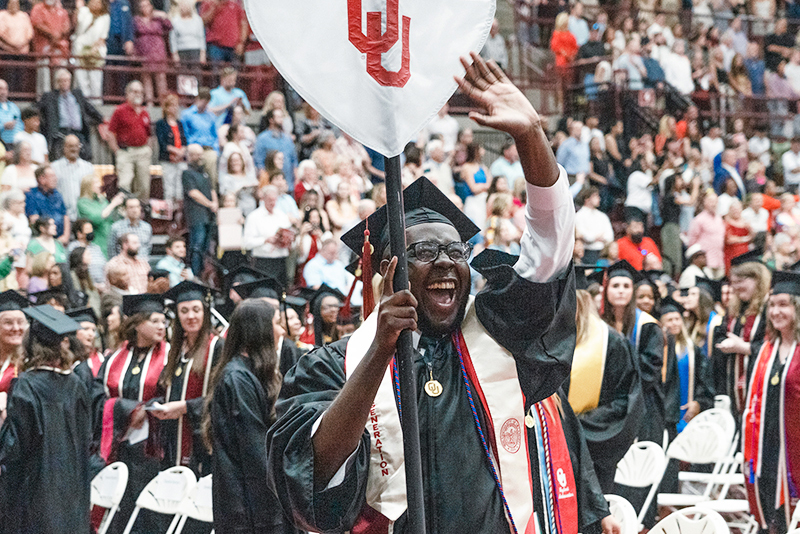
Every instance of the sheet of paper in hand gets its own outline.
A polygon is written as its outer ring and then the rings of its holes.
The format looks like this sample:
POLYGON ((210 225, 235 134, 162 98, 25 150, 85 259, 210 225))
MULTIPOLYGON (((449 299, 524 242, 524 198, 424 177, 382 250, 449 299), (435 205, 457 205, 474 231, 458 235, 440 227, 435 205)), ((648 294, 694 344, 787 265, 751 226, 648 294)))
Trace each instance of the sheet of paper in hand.
POLYGON ((323 115, 358 141, 388 157, 399 155, 405 146, 431 119, 457 88, 452 76, 464 73, 458 59, 482 48, 490 30, 495 10, 495 0, 244 0, 245 7, 252 29, 275 66, 296 91, 323 115))

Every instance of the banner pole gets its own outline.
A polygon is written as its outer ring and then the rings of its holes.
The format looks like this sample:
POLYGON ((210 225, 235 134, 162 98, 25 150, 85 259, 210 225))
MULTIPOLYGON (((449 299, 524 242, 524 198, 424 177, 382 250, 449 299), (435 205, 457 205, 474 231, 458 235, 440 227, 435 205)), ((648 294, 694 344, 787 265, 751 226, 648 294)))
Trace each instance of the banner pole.
MULTIPOLYGON (((412 334, 408 329, 401 333, 397 343, 396 357, 399 377, 400 399, 402 410, 402 424, 407 493, 407 512, 408 526, 406 531, 412 534, 424 534, 426 530, 417 403, 416 378, 412 334)), ((402 192, 401 169, 399 156, 389 158, 385 157, 387 212, 391 254, 398 258, 394 279, 393 288, 395 292, 409 289, 405 231, 404 208, 402 192)))

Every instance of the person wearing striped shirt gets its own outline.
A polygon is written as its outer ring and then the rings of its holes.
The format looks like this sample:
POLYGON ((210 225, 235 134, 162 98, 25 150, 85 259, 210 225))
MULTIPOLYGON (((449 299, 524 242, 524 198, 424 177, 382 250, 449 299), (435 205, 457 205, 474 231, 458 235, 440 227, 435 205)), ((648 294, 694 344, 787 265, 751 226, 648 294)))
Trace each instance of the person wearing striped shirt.
POLYGON ((80 188, 82 180, 86 177, 94 174, 94 166, 89 162, 80 158, 81 143, 78 137, 74 135, 69 135, 64 138, 63 157, 53 162, 50 166, 55 171, 58 181, 56 188, 61 194, 67 209, 67 214, 71 221, 75 221, 78 216, 77 202, 80 195, 80 188))

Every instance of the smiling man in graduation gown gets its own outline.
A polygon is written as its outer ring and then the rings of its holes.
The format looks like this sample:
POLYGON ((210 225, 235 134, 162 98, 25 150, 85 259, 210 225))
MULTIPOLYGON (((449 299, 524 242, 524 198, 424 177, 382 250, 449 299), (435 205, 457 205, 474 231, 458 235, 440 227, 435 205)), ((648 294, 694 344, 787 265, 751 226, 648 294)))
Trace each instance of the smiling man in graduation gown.
MULTIPOLYGON (((570 262, 574 241, 574 211, 565 171, 557 165, 535 109, 495 65, 488 66, 475 55, 460 88, 488 110, 487 115, 470 114, 478 123, 510 133, 517 143, 528 186, 527 228, 522 239, 522 253, 515 266, 498 265, 481 268, 488 287, 473 299, 470 295, 469 246, 464 243, 479 231, 434 185, 422 177, 404 192, 411 291, 391 292, 395 261, 389 259, 385 207, 369 218, 372 269, 384 275, 384 289, 379 306, 350 337, 305 354, 286 377, 277 410, 279 418, 268 435, 270 477, 285 513, 300 527, 319 532, 406 532, 405 476, 393 360, 398 336, 404 328, 415 331, 417 385, 427 529, 429 533, 533 532, 537 521, 551 532, 578 533, 574 476, 558 415, 551 404, 540 403, 554 393, 568 374, 575 343, 575 310, 574 277, 570 262), (539 453, 550 457, 549 469, 539 470, 539 453)), ((363 222, 342 239, 361 254, 365 227, 363 222)))

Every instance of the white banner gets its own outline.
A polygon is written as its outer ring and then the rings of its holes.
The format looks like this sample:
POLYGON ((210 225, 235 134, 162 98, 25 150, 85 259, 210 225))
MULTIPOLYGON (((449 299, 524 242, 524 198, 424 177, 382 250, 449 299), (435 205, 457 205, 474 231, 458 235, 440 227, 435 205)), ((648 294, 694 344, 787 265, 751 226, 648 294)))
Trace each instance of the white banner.
POLYGON ((361 143, 388 157, 400 154, 405 146, 433 117, 457 88, 452 76, 464 74, 458 59, 482 48, 490 30, 495 10, 494 0, 243 0, 252 29, 275 66, 296 91, 324 116, 361 143))

